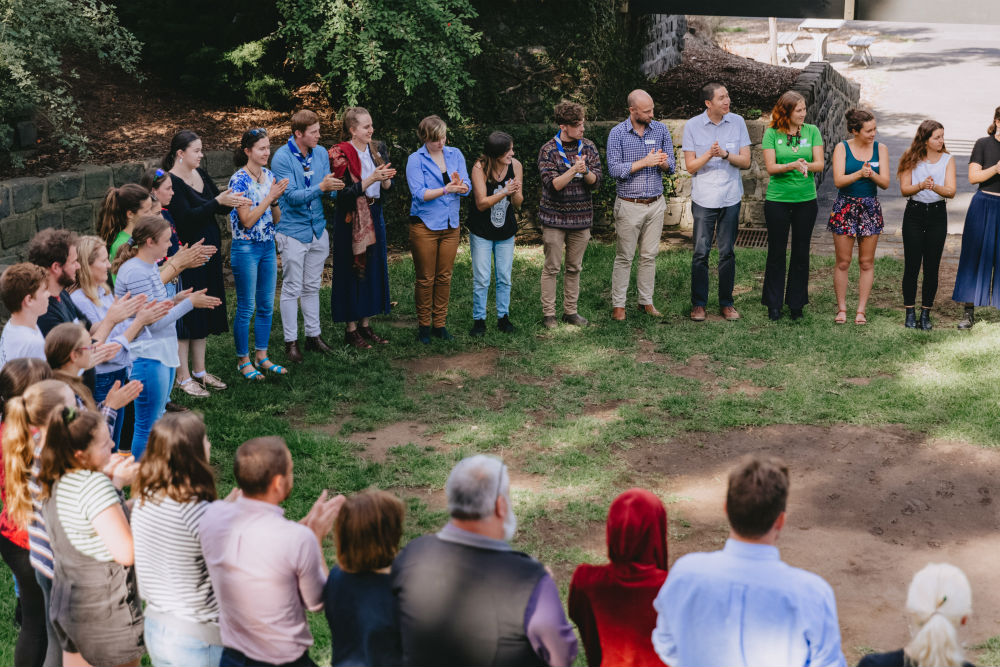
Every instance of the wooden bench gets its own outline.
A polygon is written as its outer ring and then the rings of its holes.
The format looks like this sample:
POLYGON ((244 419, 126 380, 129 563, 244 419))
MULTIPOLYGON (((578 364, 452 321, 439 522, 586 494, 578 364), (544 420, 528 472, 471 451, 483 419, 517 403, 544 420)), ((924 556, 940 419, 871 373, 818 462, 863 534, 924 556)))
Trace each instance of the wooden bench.
POLYGON ((791 55, 797 55, 794 44, 798 36, 798 31, 793 32, 783 32, 778 34, 777 39, 777 46, 779 63, 783 62, 787 65, 791 65, 791 55))
POLYGON ((873 58, 870 52, 870 46, 875 42, 875 37, 871 36, 867 36, 853 35, 847 43, 852 49, 853 53, 848 64, 859 62, 866 67, 873 65, 873 58))

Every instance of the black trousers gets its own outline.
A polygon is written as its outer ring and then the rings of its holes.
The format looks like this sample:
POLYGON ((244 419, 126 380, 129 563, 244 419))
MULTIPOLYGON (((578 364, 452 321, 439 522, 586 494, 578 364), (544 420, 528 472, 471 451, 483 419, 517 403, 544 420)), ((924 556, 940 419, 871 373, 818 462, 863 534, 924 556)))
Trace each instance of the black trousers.
POLYGON ((933 304, 938 287, 938 277, 940 262, 947 235, 947 212, 944 200, 928 204, 909 200, 905 208, 902 225, 902 232, 904 252, 904 272, 902 286, 904 305, 915 305, 918 276, 923 263, 922 307, 930 308, 933 304))
POLYGON ((13 543, 4 536, 0 536, 0 554, 11 570, 17 581, 21 605, 22 619, 21 626, 14 652, 14 664, 18 666, 41 667, 45 659, 47 646, 46 621, 46 606, 44 602, 43 593, 36 579, 34 570, 29 561, 29 551, 13 543))
POLYGON ((801 309, 808 301, 809 255, 812 233, 818 209, 817 199, 792 203, 765 201, 764 211, 768 237, 768 250, 761 303, 769 308, 781 308, 786 302, 791 309, 801 309), (788 265, 786 282, 786 254, 789 232, 791 230, 791 257, 788 265))

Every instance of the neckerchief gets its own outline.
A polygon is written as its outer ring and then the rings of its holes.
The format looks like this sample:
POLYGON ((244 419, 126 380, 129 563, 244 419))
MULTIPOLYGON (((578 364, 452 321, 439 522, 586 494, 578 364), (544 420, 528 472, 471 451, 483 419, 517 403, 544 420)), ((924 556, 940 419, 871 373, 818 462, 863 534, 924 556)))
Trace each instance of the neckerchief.
POLYGON ((308 158, 302 155, 295 141, 294 142, 294 136, 289 138, 288 142, 288 146, 291 153, 300 163, 302 165, 304 174, 304 183, 306 187, 310 187, 313 173, 311 165, 312 161, 312 155, 311 151, 308 158))
MULTIPOLYGON (((568 157, 562 145, 561 136, 561 132, 555 136, 555 141, 557 149, 565 164, 570 168, 573 166, 568 157)), ((577 153, 579 157, 582 153, 582 139, 578 140, 577 153)), ((576 174, 573 178, 578 179, 583 178, 583 174, 576 174)))

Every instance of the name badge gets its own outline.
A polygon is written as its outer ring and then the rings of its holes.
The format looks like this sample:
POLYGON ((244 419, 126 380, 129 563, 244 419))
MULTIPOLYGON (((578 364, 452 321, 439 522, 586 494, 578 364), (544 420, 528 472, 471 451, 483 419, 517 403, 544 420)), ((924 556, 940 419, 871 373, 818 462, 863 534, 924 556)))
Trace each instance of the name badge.
POLYGON ((784 143, 784 140, 780 139, 778 139, 776 143, 780 145, 784 143))
POLYGON ((649 139, 645 139, 644 141, 646 145, 653 145, 655 144, 655 140, 649 139))
POLYGON ((734 151, 735 149, 735 143, 731 142, 727 142, 725 146, 727 151, 734 151))
POLYGON ((873 162, 870 162, 870 166, 874 168, 878 168, 879 166, 879 162, 877 161, 873 162))
POLYGON ((804 147, 808 147, 810 146, 810 142, 807 140, 803 140, 800 144, 804 147))

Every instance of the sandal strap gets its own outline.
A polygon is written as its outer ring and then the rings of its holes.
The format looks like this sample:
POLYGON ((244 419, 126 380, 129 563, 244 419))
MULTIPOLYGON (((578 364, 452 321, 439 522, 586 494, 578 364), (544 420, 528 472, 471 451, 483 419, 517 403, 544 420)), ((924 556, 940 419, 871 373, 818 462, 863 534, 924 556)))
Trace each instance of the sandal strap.
POLYGON ((238 371, 240 371, 248 365, 252 365, 252 361, 247 361, 242 364, 238 365, 238 371))
POLYGON ((259 360, 258 359, 258 364, 270 363, 271 365, 267 367, 263 369, 280 375, 285 374, 286 370, 284 367, 271 361, 268 356, 259 360))

